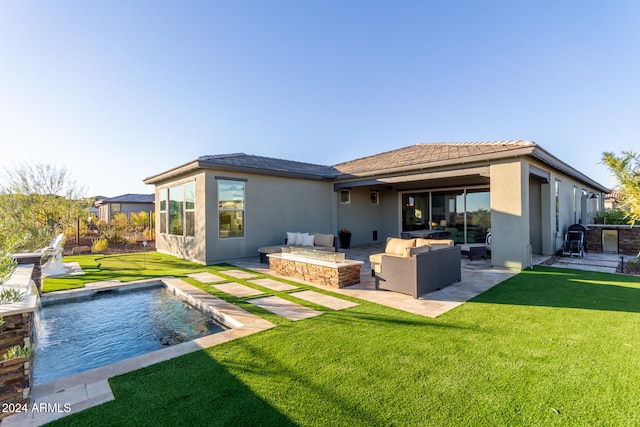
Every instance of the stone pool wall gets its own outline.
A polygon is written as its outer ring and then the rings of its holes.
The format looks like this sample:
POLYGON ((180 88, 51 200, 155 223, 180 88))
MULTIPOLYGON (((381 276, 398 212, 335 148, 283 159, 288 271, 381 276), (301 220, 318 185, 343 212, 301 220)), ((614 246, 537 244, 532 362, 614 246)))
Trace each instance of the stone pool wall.
POLYGON ((36 266, 32 264, 20 264, 11 277, 3 286, 15 288, 26 295, 24 301, 16 303, 0 305, 0 310, 4 323, 0 327, 0 409, 0 419, 15 412, 30 409, 31 397, 31 390, 33 379, 31 358, 17 358, 5 361, 3 357, 11 347, 18 346, 23 347, 33 345, 35 336, 35 316, 39 294, 30 291, 33 272, 36 266))

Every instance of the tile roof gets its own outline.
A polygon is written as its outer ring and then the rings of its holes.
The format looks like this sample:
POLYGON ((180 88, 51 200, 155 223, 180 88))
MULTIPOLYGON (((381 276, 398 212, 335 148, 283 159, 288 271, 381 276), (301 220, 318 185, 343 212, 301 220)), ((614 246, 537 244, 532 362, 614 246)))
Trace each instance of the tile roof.
POLYGON ((422 143, 358 159, 338 164, 333 167, 345 175, 407 167, 408 168, 422 166, 426 166, 431 163, 462 160, 476 156, 512 151, 517 149, 534 147, 537 145, 531 141, 514 140, 510 141, 472 142, 448 143, 422 143))
POLYGON ((104 198, 96 202, 97 204, 106 203, 154 203, 155 199, 155 194, 127 194, 109 198, 104 198))
POLYGON ((227 154, 202 156, 197 160, 201 163, 214 165, 220 165, 234 168, 249 169, 253 169, 274 174, 282 173, 292 175, 307 176, 319 178, 332 178, 339 174, 335 169, 329 166, 293 161, 247 154, 243 153, 235 153, 233 154, 227 154))

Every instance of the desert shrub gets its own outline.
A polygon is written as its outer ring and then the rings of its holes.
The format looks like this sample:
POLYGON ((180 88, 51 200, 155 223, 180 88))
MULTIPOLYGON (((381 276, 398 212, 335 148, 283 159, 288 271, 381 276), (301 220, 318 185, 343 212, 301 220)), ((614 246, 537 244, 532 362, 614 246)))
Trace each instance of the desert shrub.
POLYGON ((93 242, 92 247, 92 252, 94 252, 98 253, 103 252, 107 250, 109 244, 107 239, 103 237, 104 238, 97 239, 93 242))

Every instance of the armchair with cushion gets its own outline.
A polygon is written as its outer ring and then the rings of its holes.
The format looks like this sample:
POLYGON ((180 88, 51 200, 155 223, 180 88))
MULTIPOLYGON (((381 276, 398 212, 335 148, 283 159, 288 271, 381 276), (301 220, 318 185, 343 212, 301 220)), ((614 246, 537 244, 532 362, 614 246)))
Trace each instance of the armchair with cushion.
POLYGON ((416 298, 425 293, 442 288, 450 284, 461 280, 461 252, 459 246, 449 246, 441 249, 417 253, 408 257, 401 257, 382 254, 379 269, 375 274, 376 280, 376 289, 388 290, 408 294, 416 298))

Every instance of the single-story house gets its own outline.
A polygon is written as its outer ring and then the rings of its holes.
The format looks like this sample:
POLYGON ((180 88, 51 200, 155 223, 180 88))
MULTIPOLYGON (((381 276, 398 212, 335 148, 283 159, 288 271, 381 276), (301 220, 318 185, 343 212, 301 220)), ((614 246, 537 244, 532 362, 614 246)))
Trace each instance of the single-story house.
POLYGON ((155 211, 155 194, 125 194, 119 196, 108 198, 97 199, 95 205, 98 210, 98 218, 109 223, 116 213, 122 213, 129 216, 133 213, 145 212, 148 213, 155 211))
POLYGON ((573 223, 589 223, 595 211, 603 208, 603 197, 609 190, 528 140, 471 143, 439 143, 419 144, 330 166, 319 165, 238 153, 203 156, 193 161, 145 179, 144 183, 156 186, 157 250, 204 264, 210 264, 234 258, 257 256, 258 247, 283 243, 286 232, 336 233, 345 227, 352 232, 352 246, 385 241, 388 236, 399 236, 406 231, 442 229, 447 231, 456 244, 483 242, 490 228, 492 236, 492 265, 515 270, 529 267, 532 254, 552 255, 562 248, 566 228, 573 223))

